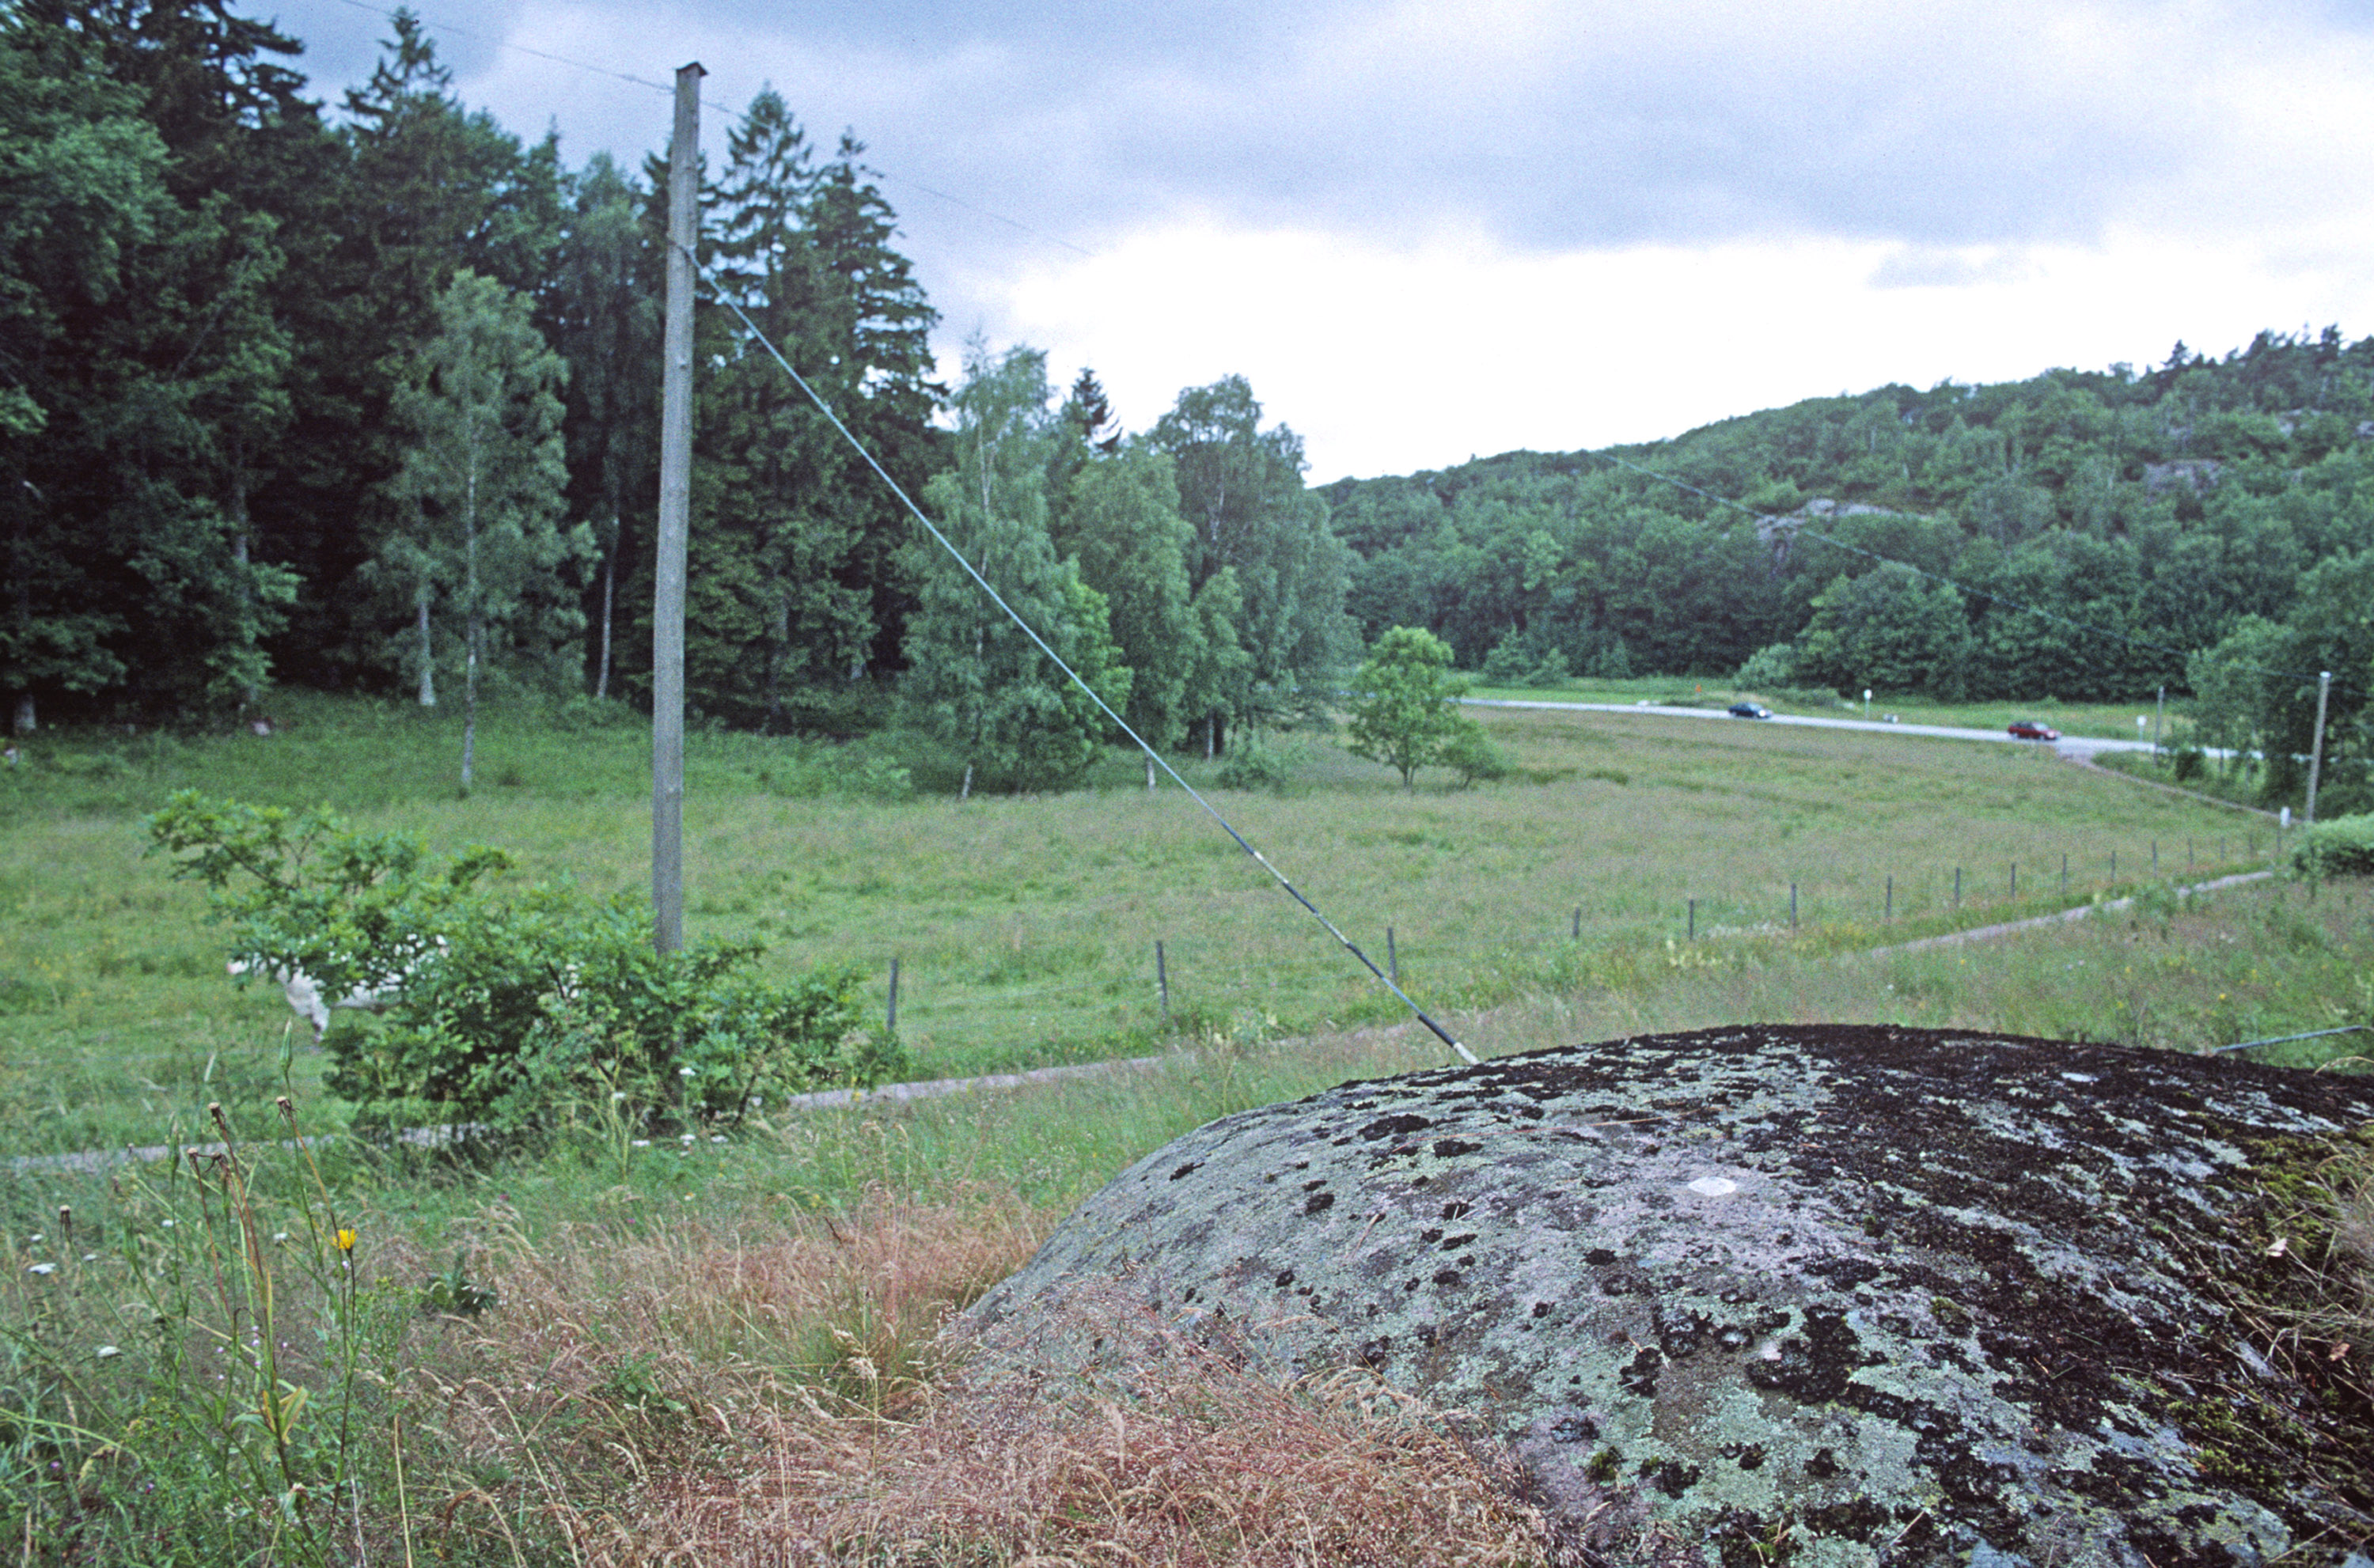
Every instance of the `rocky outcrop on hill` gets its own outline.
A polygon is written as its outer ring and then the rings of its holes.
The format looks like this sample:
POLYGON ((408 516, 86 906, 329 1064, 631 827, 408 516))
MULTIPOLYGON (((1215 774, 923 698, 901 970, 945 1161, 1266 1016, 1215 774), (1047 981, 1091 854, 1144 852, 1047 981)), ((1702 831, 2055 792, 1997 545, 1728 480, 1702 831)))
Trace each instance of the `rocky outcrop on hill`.
POLYGON ((1507 1445, 1578 1562, 1616 1564, 2222 1564, 2348 1562, 2374 1527, 2374 1426, 2368 1348, 2315 1327, 2333 1244, 2311 1195, 2321 1166, 2368 1137, 2374 1083, 2114 1047, 1877 1027, 1755 1026, 1587 1045, 1339 1089, 1211 1123, 1122 1174, 970 1315, 988 1366, 1075 1390, 1084 1377, 1125 1395, 1145 1349, 1184 1335, 1286 1375, 1355 1364, 1474 1418, 1480 1436, 1507 1445))

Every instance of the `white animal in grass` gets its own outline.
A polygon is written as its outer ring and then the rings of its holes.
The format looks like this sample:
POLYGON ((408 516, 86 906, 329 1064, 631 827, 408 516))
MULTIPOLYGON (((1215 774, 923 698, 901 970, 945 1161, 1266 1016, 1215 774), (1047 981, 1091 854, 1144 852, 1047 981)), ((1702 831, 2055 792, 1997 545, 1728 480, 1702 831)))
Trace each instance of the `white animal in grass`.
MULTIPOLYGON (((336 1001, 324 1001, 320 983, 301 970, 289 966, 275 966, 267 971, 261 969, 261 961, 253 957, 229 961, 227 972, 236 979, 253 973, 265 973, 282 986, 288 1004, 299 1016, 311 1022, 317 1044, 326 1034, 332 1007, 376 1012, 385 1007, 400 994, 402 978, 409 977, 426 954, 417 954, 403 966, 402 976, 375 987, 358 986, 336 1001)), ((434 946, 440 953, 447 947, 443 938, 438 938, 434 946)))

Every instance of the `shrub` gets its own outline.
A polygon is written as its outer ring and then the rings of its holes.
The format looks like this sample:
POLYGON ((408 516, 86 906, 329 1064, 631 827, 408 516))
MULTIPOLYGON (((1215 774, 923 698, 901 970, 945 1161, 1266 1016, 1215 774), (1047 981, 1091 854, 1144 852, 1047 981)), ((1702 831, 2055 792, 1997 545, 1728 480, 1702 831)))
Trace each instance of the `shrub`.
POLYGON ((1772 692, 1790 685, 1795 678, 1797 661, 1794 646, 1785 641, 1769 645, 1757 650, 1742 665, 1734 677, 1734 685, 1742 690, 1772 692))
POLYGON ((860 1032, 855 970, 826 967, 787 986, 763 982, 747 972, 765 951, 758 943, 700 942, 676 954, 656 953, 649 913, 629 898, 598 899, 570 885, 535 885, 509 899, 478 885, 511 862, 499 851, 476 847, 439 865, 413 837, 359 834, 329 812, 261 809, 182 791, 147 822, 154 848, 175 854, 175 875, 205 882, 215 915, 236 928, 230 950, 263 972, 301 970, 330 998, 366 989, 390 995, 385 1028, 332 1035, 326 1086, 355 1103, 364 1125, 466 1121, 514 1135, 553 1127, 586 1104, 637 1125, 738 1117, 754 1099, 793 1089, 879 1082, 899 1066, 897 1046, 860 1032))
POLYGON ((770 985, 746 972, 765 951, 758 942, 701 942, 665 955, 654 951, 650 912, 629 898, 595 899, 570 886, 536 886, 514 901, 481 900, 446 928, 447 949, 415 976, 390 1009, 386 1028, 334 1034, 325 1087, 357 1104, 367 1125, 469 1121, 511 1136, 557 1127, 582 1107, 613 1106, 624 1121, 640 1126, 739 1119, 754 1102, 817 1086, 877 1083, 898 1066, 896 1049, 860 1032, 857 971, 822 968, 790 985, 770 985))
POLYGON ((1299 756, 1290 749, 1267 743, 1260 734, 1247 729, 1232 739, 1216 771, 1216 781, 1224 788, 1245 790, 1264 789, 1282 793, 1292 784, 1299 756))
POLYGON ((1473 720, 1463 718, 1460 725, 1443 744, 1438 759, 1441 765, 1453 770, 1460 787, 1467 788, 1479 781, 1499 781, 1508 778, 1515 769, 1511 756, 1473 720))
POLYGON ((2205 755, 2198 745, 2186 744, 2177 749, 2173 758, 2173 777, 2179 782, 2188 782, 2200 778, 2205 771, 2205 755))
POLYGON ((2309 827, 2298 837, 2292 853, 2293 867, 2298 874, 2318 878, 2335 875, 2374 875, 2374 813, 2331 819, 2309 827))

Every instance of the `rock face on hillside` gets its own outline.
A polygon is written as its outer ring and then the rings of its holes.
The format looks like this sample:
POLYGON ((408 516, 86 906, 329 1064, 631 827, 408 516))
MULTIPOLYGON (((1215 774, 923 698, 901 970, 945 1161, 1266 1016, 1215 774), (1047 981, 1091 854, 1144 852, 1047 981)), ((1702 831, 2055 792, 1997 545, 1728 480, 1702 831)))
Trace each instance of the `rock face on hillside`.
POLYGON ((2331 1243, 2310 1195, 2316 1169, 2374 1119, 2374 1083, 2113 1047, 1883 1028, 1757 1026, 1588 1045, 1342 1088, 1209 1124, 1122 1174, 970 1315, 991 1366, 1076 1388, 1080 1375, 1125 1393, 1154 1322, 1287 1375, 1357 1363, 1476 1421, 1510 1447, 1581 1562, 1662 1564, 2207 1564, 2345 1562, 2374 1527, 2374 1431, 2367 1352, 2281 1315, 2315 1305, 2331 1243))

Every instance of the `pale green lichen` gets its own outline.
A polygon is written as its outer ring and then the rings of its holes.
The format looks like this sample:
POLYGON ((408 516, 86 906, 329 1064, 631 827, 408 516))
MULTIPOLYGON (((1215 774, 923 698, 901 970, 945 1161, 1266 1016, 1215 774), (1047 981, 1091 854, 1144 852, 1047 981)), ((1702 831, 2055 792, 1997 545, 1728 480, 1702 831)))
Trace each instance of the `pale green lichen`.
POLYGON ((1760 1028, 1619 1042, 1344 1088, 1207 1126, 1117 1177, 970 1316, 992 1357, 1015 1366, 1126 1376, 1121 1359, 1072 1328, 1084 1297, 1143 1302, 1164 1320, 1294 1374, 1351 1363, 1491 1422, 1558 1515, 1609 1562, 1800 1563, 2262 1562, 2332 1531, 2368 1489, 2363 1416, 2282 1387, 2200 1268, 2254 1196, 2255 1147, 2325 1148, 2374 1111, 2363 1087, 2265 1069, 2098 1047, 1888 1031, 1760 1028), (2214 1389, 2247 1378, 2264 1409, 2208 1410, 2214 1389), (2277 1435, 2302 1433, 2287 1462, 2277 1435))

